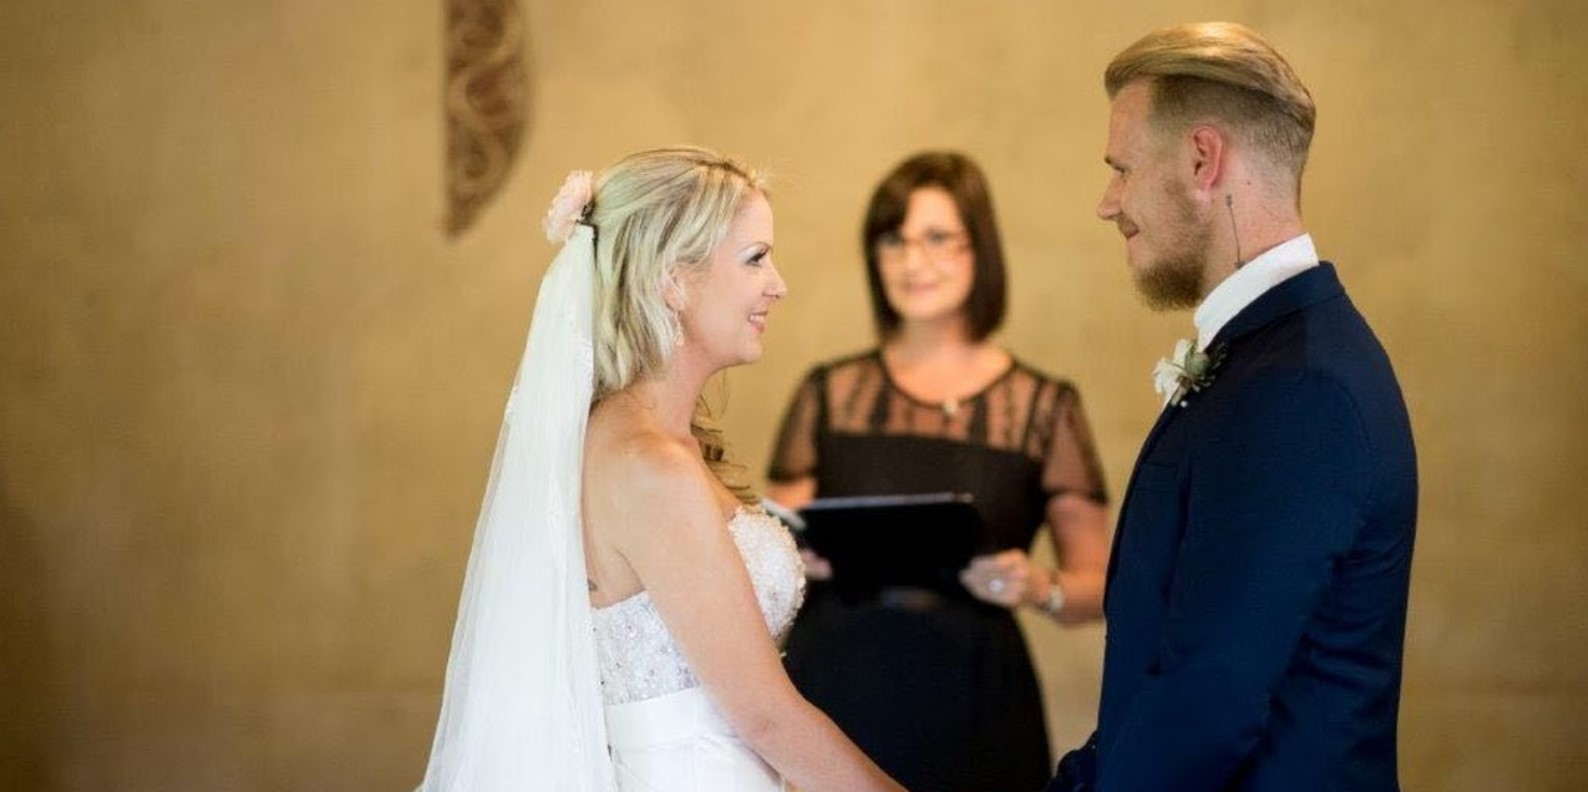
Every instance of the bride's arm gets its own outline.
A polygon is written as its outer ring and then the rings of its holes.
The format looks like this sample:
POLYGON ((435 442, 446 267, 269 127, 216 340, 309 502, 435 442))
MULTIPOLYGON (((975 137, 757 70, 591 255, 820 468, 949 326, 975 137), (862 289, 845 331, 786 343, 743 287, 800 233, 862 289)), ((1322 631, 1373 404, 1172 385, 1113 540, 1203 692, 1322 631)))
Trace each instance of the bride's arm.
POLYGON ((625 483, 591 494, 604 499, 601 509, 611 519, 613 547, 631 564, 705 691, 748 745, 789 781, 807 792, 827 790, 902 790, 825 716, 798 693, 788 678, 760 610, 741 556, 728 530, 708 472, 684 447, 666 443, 651 443, 624 456, 609 481, 625 483))

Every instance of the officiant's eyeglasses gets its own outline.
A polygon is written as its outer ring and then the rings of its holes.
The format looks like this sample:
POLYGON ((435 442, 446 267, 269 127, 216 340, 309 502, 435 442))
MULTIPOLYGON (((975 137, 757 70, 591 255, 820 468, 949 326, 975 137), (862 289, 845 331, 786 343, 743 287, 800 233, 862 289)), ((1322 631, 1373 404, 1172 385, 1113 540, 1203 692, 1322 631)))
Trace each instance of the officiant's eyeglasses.
POLYGON ((929 230, 917 238, 907 238, 895 232, 883 234, 877 238, 877 250, 880 259, 891 261, 901 261, 906 258, 910 247, 919 247, 924 255, 930 260, 938 262, 949 260, 964 253, 968 249, 969 241, 968 236, 963 232, 953 232, 937 230, 929 230))

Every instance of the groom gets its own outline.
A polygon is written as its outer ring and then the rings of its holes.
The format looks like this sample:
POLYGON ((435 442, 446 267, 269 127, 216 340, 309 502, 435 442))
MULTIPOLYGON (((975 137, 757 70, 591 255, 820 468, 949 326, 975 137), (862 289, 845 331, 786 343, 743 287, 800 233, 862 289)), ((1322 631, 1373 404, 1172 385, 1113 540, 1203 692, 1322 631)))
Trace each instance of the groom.
POLYGON ((1251 30, 1233 23, 1177 26, 1151 33, 1120 54, 1107 69, 1105 83, 1112 105, 1106 161, 1115 173, 1097 209, 1124 236, 1127 262, 1139 289, 1154 308, 1195 308, 1196 339, 1158 369, 1167 404, 1143 446, 1122 507, 1106 589, 1107 638, 1098 729, 1086 746, 1065 756, 1048 791, 1177 792, 1181 790, 1374 791, 1397 789, 1396 726, 1417 494, 1415 457, 1406 409, 1389 359, 1328 263, 1321 263, 1299 217, 1299 189, 1316 115, 1310 95, 1281 56, 1251 30))

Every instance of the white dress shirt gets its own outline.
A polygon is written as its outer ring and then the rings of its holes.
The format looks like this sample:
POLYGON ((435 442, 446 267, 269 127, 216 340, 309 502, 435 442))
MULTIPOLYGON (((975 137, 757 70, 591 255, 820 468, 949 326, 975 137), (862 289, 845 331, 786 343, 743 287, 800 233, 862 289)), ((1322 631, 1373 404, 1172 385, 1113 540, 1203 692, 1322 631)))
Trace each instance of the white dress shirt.
POLYGON ((1269 290, 1286 280, 1319 264, 1319 259, 1313 242, 1309 234, 1304 233, 1286 241, 1262 254, 1239 268, 1211 291, 1195 311, 1194 323, 1198 330, 1198 351, 1204 351, 1223 327, 1241 311, 1269 290))

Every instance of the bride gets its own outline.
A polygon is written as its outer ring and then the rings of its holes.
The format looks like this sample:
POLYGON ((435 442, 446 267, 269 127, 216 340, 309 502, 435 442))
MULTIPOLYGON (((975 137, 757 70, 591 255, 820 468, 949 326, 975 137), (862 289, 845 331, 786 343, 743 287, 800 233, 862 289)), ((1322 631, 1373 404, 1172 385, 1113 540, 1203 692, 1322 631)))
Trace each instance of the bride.
POLYGON ((760 358, 768 312, 787 290, 772 261, 773 217, 760 178, 741 164, 699 148, 672 148, 632 154, 593 180, 588 172, 571 175, 547 216, 547 233, 565 245, 543 281, 526 350, 511 395, 472 551, 449 662, 442 710, 422 790, 679 790, 901 790, 825 716, 797 693, 782 668, 777 645, 804 595, 800 559, 787 530, 730 477, 720 436, 703 422, 699 395, 713 373, 760 358))

